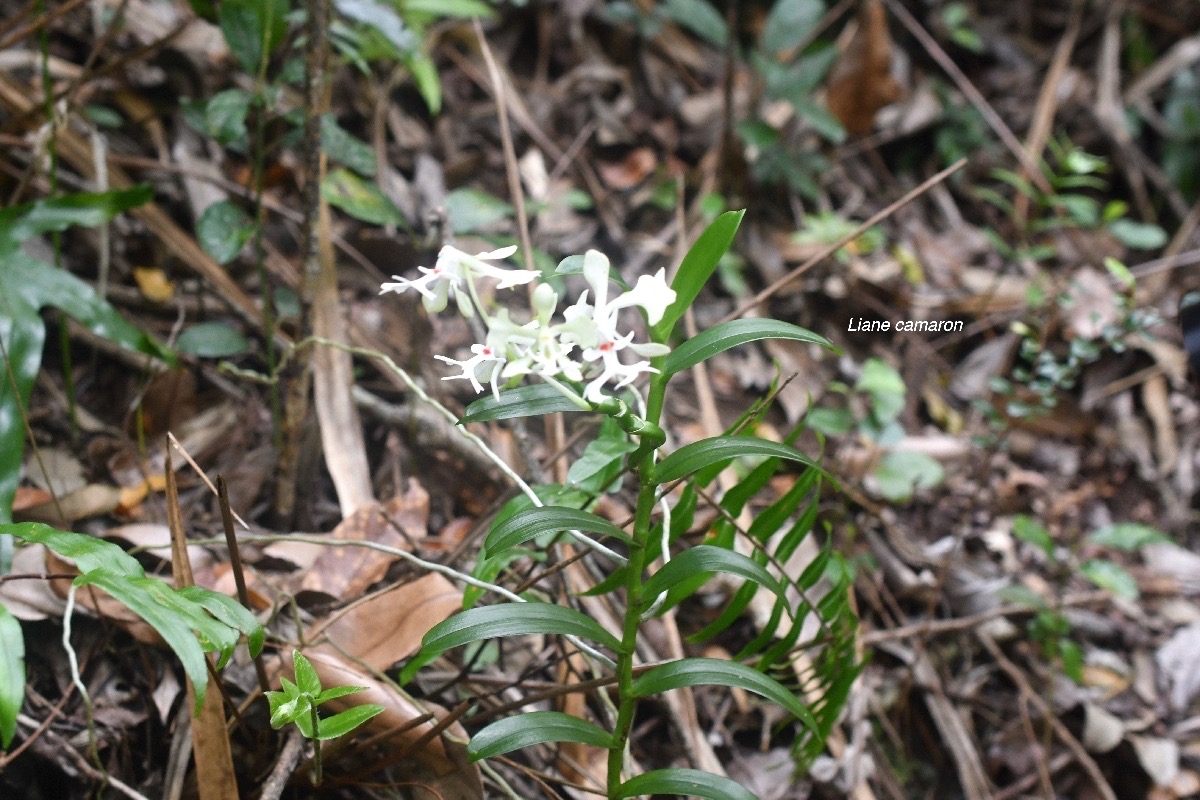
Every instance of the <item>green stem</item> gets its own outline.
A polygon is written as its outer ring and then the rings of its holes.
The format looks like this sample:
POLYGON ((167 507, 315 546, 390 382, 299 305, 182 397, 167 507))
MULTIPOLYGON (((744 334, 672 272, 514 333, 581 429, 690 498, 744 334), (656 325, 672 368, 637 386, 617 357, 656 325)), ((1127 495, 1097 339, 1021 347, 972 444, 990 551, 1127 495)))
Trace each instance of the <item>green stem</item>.
POLYGON ((313 760, 313 782, 315 786, 319 786, 322 782, 323 778, 322 761, 322 743, 319 737, 319 717, 317 711, 315 702, 310 704, 311 723, 313 732, 314 753, 313 760))
POLYGON ((658 484, 654 477, 655 452, 664 439, 659 423, 664 403, 666 380, 652 378, 648 394, 645 428, 648 435, 635 455, 634 469, 640 484, 632 537, 626 569, 626 606, 621 639, 621 648, 617 655, 617 678, 618 708, 611 749, 608 756, 607 786, 610 799, 621 784, 626 752, 638 702, 633 693, 633 668, 641 620, 643 581, 648 541, 652 526, 652 515, 656 503, 658 484))

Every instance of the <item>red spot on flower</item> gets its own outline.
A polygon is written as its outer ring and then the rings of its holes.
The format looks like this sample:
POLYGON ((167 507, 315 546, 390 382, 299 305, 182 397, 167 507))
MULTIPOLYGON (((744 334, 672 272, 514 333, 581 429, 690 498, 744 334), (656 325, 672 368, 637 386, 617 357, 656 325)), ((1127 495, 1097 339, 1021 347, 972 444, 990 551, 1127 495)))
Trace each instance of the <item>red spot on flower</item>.
POLYGON ((614 347, 614 343, 610 341, 605 341, 599 345, 598 349, 602 352, 608 352, 612 351, 614 347))

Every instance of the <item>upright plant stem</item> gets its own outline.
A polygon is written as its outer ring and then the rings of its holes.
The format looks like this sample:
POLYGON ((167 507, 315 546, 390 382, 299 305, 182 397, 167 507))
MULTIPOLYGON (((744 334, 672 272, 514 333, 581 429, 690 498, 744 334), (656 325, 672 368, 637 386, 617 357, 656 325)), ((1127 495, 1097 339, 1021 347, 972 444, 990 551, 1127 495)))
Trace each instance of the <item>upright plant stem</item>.
MULTIPOLYGON (((638 634, 640 629, 643 581, 647 549, 658 486, 653 474, 656 451, 648 449, 640 458, 635 466, 640 485, 633 531, 627 564, 626 589, 626 607, 621 638, 621 649, 617 656, 618 713, 613 735, 612 748, 608 754, 607 787, 610 798, 621 783, 627 749, 637 704, 633 691, 633 670, 638 634)), ((660 375, 651 380, 647 405, 646 421, 657 426, 661 415, 665 393, 665 382, 660 375)))

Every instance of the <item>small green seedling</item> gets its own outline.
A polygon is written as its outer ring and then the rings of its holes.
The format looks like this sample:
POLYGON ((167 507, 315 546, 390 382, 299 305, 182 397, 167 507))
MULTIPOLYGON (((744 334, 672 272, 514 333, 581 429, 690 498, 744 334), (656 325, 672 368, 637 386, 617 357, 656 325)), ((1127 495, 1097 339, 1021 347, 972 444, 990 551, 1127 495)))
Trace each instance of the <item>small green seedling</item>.
MULTIPOLYGON (((358 705, 326 718, 319 717, 317 707, 325 702, 365 690, 367 687, 341 686, 323 689, 318 674, 308 659, 297 650, 293 650, 293 664, 296 682, 281 676, 282 691, 271 691, 266 693, 270 706, 272 727, 278 729, 293 722, 305 737, 314 740, 326 740, 338 738, 352 731, 384 710, 383 706, 375 704, 358 705)), ((322 772, 321 763, 321 749, 318 745, 314 751, 314 784, 320 784, 322 772)))

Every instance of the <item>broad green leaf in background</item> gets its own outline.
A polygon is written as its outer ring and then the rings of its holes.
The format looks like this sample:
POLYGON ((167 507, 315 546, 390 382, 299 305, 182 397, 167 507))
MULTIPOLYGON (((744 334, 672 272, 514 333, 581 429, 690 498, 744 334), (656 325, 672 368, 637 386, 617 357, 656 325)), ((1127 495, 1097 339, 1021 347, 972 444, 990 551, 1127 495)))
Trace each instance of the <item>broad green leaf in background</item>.
POLYGON ((254 234, 255 226, 252 220, 236 205, 227 201, 219 201, 208 206, 201 215, 196 224, 197 239, 202 248, 221 265, 227 264, 237 257, 243 246, 254 234))
POLYGON ((670 287, 677 293, 676 299, 666 310, 662 319, 652 327, 654 341, 667 342, 676 323, 692 304, 729 247, 745 213, 745 209, 725 212, 710 224, 701 234, 685 256, 670 287))
POLYGON ((825 11, 825 3, 821 0, 777 0, 769 12, 763 25, 760 40, 760 48, 769 55, 774 57, 799 46, 811 35, 825 11))
POLYGON ((0 324, 0 367, 6 354, 13 371, 0 373, 0 523, 10 522, 12 501, 19 481, 25 438, 21 409, 28 409, 29 397, 40 366, 46 329, 39 312, 46 307, 56 307, 95 334, 129 350, 163 358, 173 364, 175 356, 128 322, 86 283, 68 272, 30 256, 22 250, 19 243, 39 234, 63 230, 72 225, 99 225, 107 221, 120 212, 149 201, 153 193, 147 185, 125 190, 94 194, 77 194, 16 206, 0 212, 0 324))
POLYGON ((335 0, 334 4, 338 12, 351 19, 377 29, 401 54, 411 52, 417 46, 417 40, 412 31, 407 28, 402 19, 393 8, 377 0, 335 0))
POLYGON ((1089 580, 1101 588, 1109 590, 1116 596, 1131 600, 1137 599, 1139 592, 1136 580, 1129 572, 1115 563, 1106 559, 1093 559, 1080 564, 1080 572, 1089 580))
POLYGON ((615 650, 621 648, 618 640, 594 620, 573 609, 548 603, 532 602, 528 603, 507 603, 471 609, 456 615, 436 625, 425 634, 421 649, 428 653, 438 653, 473 641, 501 637, 535 634, 559 634, 574 635, 597 642, 615 650))
POLYGON ((872 398, 872 415, 881 426, 895 419, 903 409, 906 395, 906 386, 898 371, 888 363, 879 359, 872 358, 864 362, 862 371, 855 385, 856 390, 867 393, 872 398))
POLYGON ((542 506, 521 511, 492 528, 485 540, 484 547, 488 557, 492 557, 546 533, 576 530, 605 535, 627 542, 631 541, 630 536, 610 522, 592 513, 578 509, 556 506, 542 506))
POLYGON ((1148 544, 1170 543, 1171 539, 1161 532, 1150 526, 1138 523, 1118 523, 1104 526, 1091 533, 1087 538, 1094 544, 1132 552, 1148 544))
POLYGON ((944 469, 939 462, 926 454, 909 451, 897 450, 885 453, 876 469, 872 474, 878 485, 880 494, 889 501, 900 502, 910 499, 915 491, 920 488, 929 488, 940 484, 944 477, 944 469))
POLYGON ((1043 551, 1047 557, 1053 559, 1055 546, 1054 541, 1045 527, 1038 521, 1026 515, 1018 515, 1013 519, 1012 530, 1016 537, 1037 547, 1043 551))
POLYGON ((726 777, 699 770, 687 768, 669 768, 649 771, 629 779, 619 786, 611 796, 616 800, 647 795, 657 796, 662 795, 697 797, 706 800, 759 800, 756 796, 742 785, 726 777))
POLYGON ((1112 221, 1108 227, 1111 234, 1123 244, 1130 248, 1147 250, 1156 249, 1164 246, 1168 241, 1168 236, 1163 228, 1155 224, 1138 222, 1123 218, 1112 221))
POLYGON ((223 358, 242 354, 249 350, 249 341, 238 331, 223 322, 203 322, 187 327, 176 340, 176 347, 179 351, 206 358, 223 358))
POLYGON ((688 30, 715 47, 721 48, 725 46, 729 33, 725 20, 717 9, 706 0, 663 0, 657 7, 658 12, 667 18, 688 30))
POLYGON ((789 711, 814 733, 818 731, 817 723, 808 707, 791 691, 774 679, 739 662, 712 658, 685 658, 656 666, 635 679, 632 686, 634 696, 643 698, 680 688, 704 685, 714 685, 741 688, 759 695, 789 711))
POLYGON ((510 204, 484 191, 471 188, 461 188, 450 191, 446 196, 445 205, 452 230, 457 234, 486 232, 497 224, 512 217, 514 210, 510 204))
POLYGON ((0 748, 7 749, 11 742, 16 731, 17 717, 23 702, 26 677, 24 658, 24 644, 22 630, 20 624, 4 606, 0 603, 0 748))
POLYGON ((415 84, 430 113, 435 116, 440 112, 442 101, 442 92, 439 73, 436 66, 430 57, 424 53, 418 52, 411 55, 405 62, 413 78, 415 84))
POLYGON ((556 412, 582 411, 582 409, 550 384, 532 384, 505 391, 498 398, 488 395, 473 402, 466 409, 459 423, 491 421, 518 417, 539 416, 556 412))
POLYGON ((785 588, 762 566, 741 553, 712 545, 697 545, 683 551, 674 557, 654 574, 643 586, 643 596, 649 604, 661 593, 667 591, 682 581, 690 579, 698 574, 721 572, 745 578, 766 588, 782 599, 786 599, 785 588))
POLYGON ((249 654, 255 658, 261 651, 265 641, 265 630, 259 621, 243 606, 233 598, 225 594, 196 586, 187 586, 176 590, 177 594, 202 607, 218 620, 230 628, 238 631, 247 637, 249 654))
POLYGON ((221 0, 219 7, 219 21, 222 32, 231 51, 245 70, 252 76, 258 76, 265 66, 275 48, 286 36, 287 29, 286 16, 290 10, 290 3, 285 0, 221 0))
POLYGON ((522 714, 502 719, 487 726, 472 737, 467 749, 471 762, 500 755, 529 746, 550 742, 576 742, 606 748, 611 746, 612 735, 590 722, 561 712, 543 711, 522 714))
POLYGON ((332 113, 325 113, 321 119, 321 135, 322 149, 330 158, 340 162, 350 169, 362 176, 370 178, 377 174, 377 165, 374 151, 370 146, 339 126, 336 119, 332 113))
POLYGON ((331 204, 353 217, 362 221, 378 225, 406 226, 407 222, 399 208, 374 184, 366 181, 348 169, 338 169, 330 171, 321 184, 321 195, 331 204))
POLYGON ((662 369, 663 375, 670 376, 689 368, 719 353, 739 345, 764 339, 784 339, 818 344, 829 349, 837 350, 827 339, 799 326, 777 320, 760 318, 746 318, 733 320, 716 325, 683 342, 665 357, 662 369))
POLYGON ((495 13, 488 3, 481 0, 405 0, 404 5, 405 11, 411 14, 419 13, 437 17, 445 17, 465 19, 476 17, 483 19, 491 19, 495 13))
POLYGON ((246 119, 253 99, 248 93, 240 89, 228 89, 213 95, 203 106, 203 127, 205 132, 219 143, 228 146, 247 137, 246 119))
POLYGON ((686 445, 672 453, 660 462, 654 473, 655 480, 661 483, 667 483, 689 475, 707 466, 716 464, 738 457, 750 456, 775 457, 798 462, 815 469, 821 469, 817 464, 788 445, 752 436, 725 436, 706 439, 686 445))

